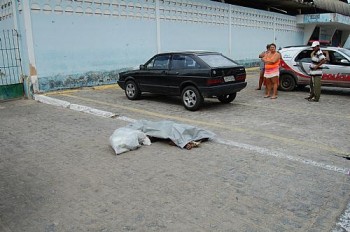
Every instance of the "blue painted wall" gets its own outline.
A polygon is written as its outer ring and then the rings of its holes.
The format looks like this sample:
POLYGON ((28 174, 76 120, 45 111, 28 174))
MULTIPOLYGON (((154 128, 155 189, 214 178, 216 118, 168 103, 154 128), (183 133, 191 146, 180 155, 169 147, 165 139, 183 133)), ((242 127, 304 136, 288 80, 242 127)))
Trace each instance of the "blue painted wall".
POLYGON ((213 25, 199 24, 194 26, 192 23, 183 23, 180 27, 178 22, 161 22, 161 45, 162 51, 169 51, 192 50, 211 50, 218 51, 223 53, 228 54, 228 35, 229 35, 227 26, 217 25, 213 25))
MULTIPOLYGON (((189 1, 185 0, 161 0, 157 6, 157 1, 151 0, 84 0, 69 1, 47 0, 29 0, 30 8, 36 64, 40 91, 45 91, 76 87, 113 83, 117 80, 119 71, 136 67, 158 52, 180 50, 205 50, 218 51, 247 66, 255 65, 259 60, 257 56, 265 47, 267 43, 275 42, 277 47, 302 43, 303 30, 297 26, 295 17, 269 12, 252 9, 206 0, 189 1)), ((23 27, 23 16, 20 12, 22 33, 26 33, 23 27)))
POLYGON ((39 72, 39 82, 41 90, 56 89, 67 87, 89 86, 115 82, 117 77, 117 70, 133 67, 144 62, 144 58, 153 55, 156 50, 156 28, 154 23, 150 25, 147 21, 132 20, 95 17, 70 16, 65 18, 53 14, 49 19, 50 25, 45 21, 41 21, 40 15, 33 14, 33 23, 34 44, 36 56, 37 69, 39 72), (147 31, 143 30, 147 27, 147 31))

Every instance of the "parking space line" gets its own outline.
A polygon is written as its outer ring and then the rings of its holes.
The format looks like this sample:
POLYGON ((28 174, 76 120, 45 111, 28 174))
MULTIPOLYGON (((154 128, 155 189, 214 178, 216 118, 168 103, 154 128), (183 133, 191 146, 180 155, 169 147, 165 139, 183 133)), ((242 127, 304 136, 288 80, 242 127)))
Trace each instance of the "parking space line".
POLYGON ((254 130, 247 129, 236 127, 228 127, 224 124, 208 122, 197 120, 190 119, 177 116, 169 115, 162 114, 149 111, 132 107, 124 106, 111 103, 102 102, 97 100, 76 96, 68 94, 63 93, 60 95, 81 100, 114 107, 124 109, 129 111, 151 116, 167 119, 171 119, 183 122, 208 126, 216 128, 245 133, 262 137, 266 137, 278 141, 288 144, 293 144, 305 147, 320 149, 333 153, 338 156, 345 157, 350 157, 350 153, 333 147, 318 143, 319 144, 301 141, 296 139, 278 136, 271 134, 261 132, 254 130))
MULTIPOLYGON (((84 89, 78 88, 80 89, 70 89, 62 90, 51 92, 46 93, 43 95, 50 96, 65 94, 74 93, 79 92, 85 89, 83 88, 84 89)), ((86 90, 90 90, 91 89, 100 91, 104 90, 113 89, 120 89, 120 87, 116 84, 108 84, 110 85, 105 85, 90 87, 86 87, 86 90)))
MULTIPOLYGON (((300 114, 300 113, 305 114, 304 111, 302 111, 294 109, 283 109, 269 106, 265 106, 260 104, 255 104, 239 103, 235 102, 234 104, 258 108, 272 109, 274 110, 290 112, 300 114)), ((319 116, 323 116, 335 118, 350 120, 350 115, 337 114, 317 113, 309 112, 309 114, 316 114, 319 116)), ((77 89, 75 90, 65 90, 47 93, 45 95, 49 96, 58 95, 62 95, 79 92, 82 89, 77 89)), ((110 84, 112 85, 97 86, 92 88, 95 90, 99 90, 118 89, 122 89, 117 85, 119 84, 110 84)))

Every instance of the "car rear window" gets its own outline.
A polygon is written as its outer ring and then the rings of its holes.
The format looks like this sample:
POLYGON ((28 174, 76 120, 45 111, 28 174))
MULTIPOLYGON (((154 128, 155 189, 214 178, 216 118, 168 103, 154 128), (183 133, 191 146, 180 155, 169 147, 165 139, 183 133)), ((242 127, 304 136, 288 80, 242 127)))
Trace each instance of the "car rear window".
POLYGON ((206 63, 210 66, 213 67, 222 67, 233 66, 237 66, 238 64, 226 57, 220 54, 204 54, 202 55, 198 55, 199 59, 200 58, 206 63))
POLYGON ((199 64, 191 57, 187 55, 179 55, 177 54, 173 56, 172 61, 172 69, 191 69, 200 68, 200 64, 199 64))

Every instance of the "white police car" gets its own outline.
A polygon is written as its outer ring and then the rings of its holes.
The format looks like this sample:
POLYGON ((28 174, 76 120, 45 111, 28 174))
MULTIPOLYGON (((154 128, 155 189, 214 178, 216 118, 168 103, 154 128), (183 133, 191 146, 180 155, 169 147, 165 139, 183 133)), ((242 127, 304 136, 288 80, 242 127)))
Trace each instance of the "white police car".
MULTIPOLYGON (((282 90, 289 91, 293 90, 297 87, 303 87, 309 84, 310 77, 309 74, 309 67, 311 63, 311 56, 312 48, 309 46, 288 46, 290 47, 285 47, 279 50, 282 58, 280 72, 280 81, 279 88, 282 90)), ((350 87, 350 51, 349 49, 334 47, 320 47, 326 57, 327 61, 323 66, 322 85, 326 86, 345 87, 350 87)))

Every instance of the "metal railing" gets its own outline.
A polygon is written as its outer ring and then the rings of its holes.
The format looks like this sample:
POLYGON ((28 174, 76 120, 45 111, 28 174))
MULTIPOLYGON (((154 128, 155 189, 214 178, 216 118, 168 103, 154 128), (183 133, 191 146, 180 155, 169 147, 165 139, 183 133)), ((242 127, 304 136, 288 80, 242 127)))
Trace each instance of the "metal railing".
POLYGON ((19 35, 16 30, 12 29, 13 30, 4 30, 0 31, 0 85, 7 85, 21 83, 23 82, 22 75, 23 71, 22 69, 20 52, 19 45, 19 35))

